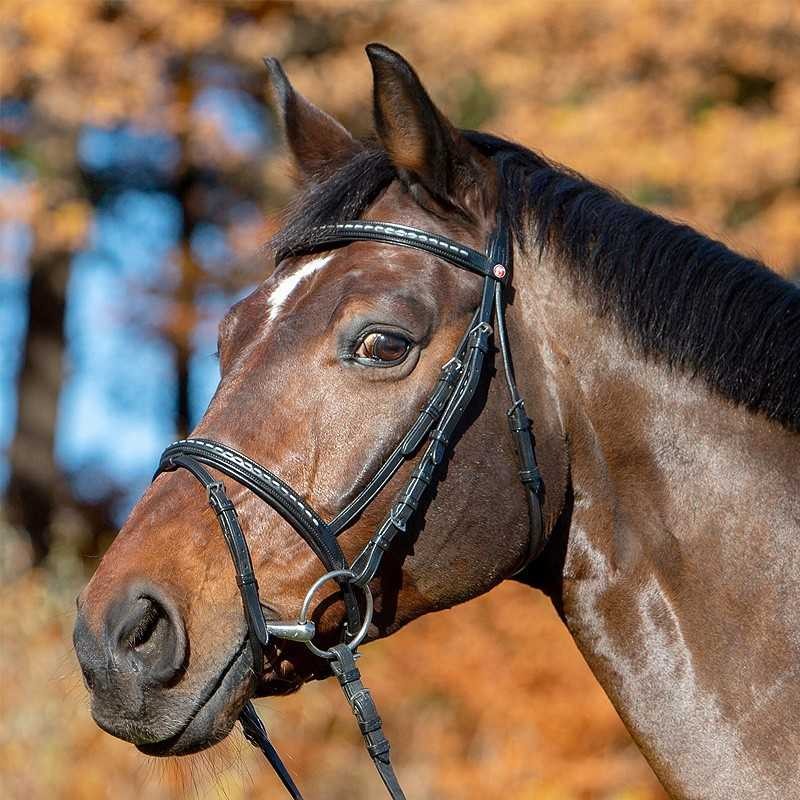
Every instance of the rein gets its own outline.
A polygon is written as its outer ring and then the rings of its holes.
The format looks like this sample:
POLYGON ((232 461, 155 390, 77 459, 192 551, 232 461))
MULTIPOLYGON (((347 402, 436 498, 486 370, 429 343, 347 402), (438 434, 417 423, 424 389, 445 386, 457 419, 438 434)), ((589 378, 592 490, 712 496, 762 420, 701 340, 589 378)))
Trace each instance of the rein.
MULTIPOLYGON (((306 245, 276 254, 276 260, 360 241, 375 241, 424 251, 483 277, 482 299, 452 358, 442 366, 438 382, 415 421, 382 465, 353 500, 328 523, 276 474, 239 452, 209 439, 191 438, 172 443, 162 454, 156 475, 184 468, 204 486, 209 504, 215 512, 235 566, 256 676, 260 676, 270 637, 301 642, 317 656, 328 661, 358 722, 367 749, 392 800, 405 799, 389 758, 389 744, 371 694, 363 684, 356 663, 358 647, 367 635, 374 610, 369 584, 379 570, 383 557, 398 535, 402 535, 435 480, 437 469, 451 450, 451 438, 478 388, 493 333, 497 334, 511 406, 507 414, 520 465, 519 476, 527 498, 529 513, 529 550, 520 570, 538 555, 544 544, 541 504, 543 485, 536 461, 530 420, 516 385, 505 319, 506 293, 510 285, 510 232, 502 220, 490 237, 485 254, 443 236, 392 223, 357 220, 312 228, 306 245), (222 482, 214 479, 208 466, 250 490, 279 514, 305 540, 327 571, 309 587, 296 621, 269 621, 264 618, 250 552, 236 510, 222 482), (337 539, 368 507, 404 463, 416 455, 427 439, 427 446, 389 512, 352 564, 348 564, 337 539), (325 650, 313 643, 316 629, 308 614, 315 594, 330 579, 339 584, 347 613, 342 642, 325 650), (363 594, 364 612, 359 605, 356 592, 363 594)), ((261 749, 293 799, 303 799, 272 743, 251 701, 247 703, 239 718, 248 742, 261 749)))

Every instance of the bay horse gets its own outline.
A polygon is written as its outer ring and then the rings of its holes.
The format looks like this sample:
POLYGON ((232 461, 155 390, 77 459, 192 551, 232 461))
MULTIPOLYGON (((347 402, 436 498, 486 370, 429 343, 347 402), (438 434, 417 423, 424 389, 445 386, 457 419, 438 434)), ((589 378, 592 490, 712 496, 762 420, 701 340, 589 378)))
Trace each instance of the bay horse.
MULTIPOLYGON (((433 103, 413 69, 399 54, 371 44, 376 138, 362 142, 292 88, 277 62, 269 62, 277 104, 301 190, 269 252, 282 255, 263 283, 228 312, 219 328, 220 384, 194 435, 246 454, 293 487, 300 508, 312 507, 329 520, 352 502, 414 422, 481 302, 481 279, 431 252, 363 239, 308 251, 310 232, 351 220, 411 227, 482 253, 500 217, 508 221, 513 251, 513 288, 508 291, 507 326, 517 380, 534 422, 536 453, 545 488, 541 496, 542 547, 530 561, 531 510, 520 487, 502 383, 485 372, 421 510, 387 550, 370 587, 375 602, 367 639, 385 637, 423 614, 452 607, 512 578, 546 592, 666 791, 680 798, 789 798, 800 794, 800 290, 761 265, 696 232, 637 206, 531 151, 492 135, 456 129, 433 103)), ((160 474, 135 507, 79 599, 74 641, 99 726, 157 756, 195 752, 225 738, 253 696, 279 695, 331 674, 330 664, 289 639, 270 639, 268 657, 258 669, 226 541, 193 475, 183 469, 160 474)), ((283 515, 236 482, 229 487, 262 590, 256 601, 267 620, 293 619, 324 567, 283 515)), ((414 455, 337 540, 349 562, 365 546, 418 464, 414 455)), ((319 646, 337 641, 348 613, 345 588, 327 582, 311 617, 319 646)), ((207 480, 210 502, 221 483, 207 480)))

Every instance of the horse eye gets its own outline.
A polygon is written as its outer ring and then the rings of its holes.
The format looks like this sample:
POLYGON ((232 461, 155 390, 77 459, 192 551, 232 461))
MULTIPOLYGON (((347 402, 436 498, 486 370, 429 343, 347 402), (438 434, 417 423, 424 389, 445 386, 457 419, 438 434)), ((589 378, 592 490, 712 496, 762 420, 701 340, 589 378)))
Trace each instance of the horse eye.
POLYGON ((383 332, 373 332, 364 337, 355 352, 355 356, 363 361, 376 362, 383 364, 394 364, 400 362, 408 353, 411 347, 411 343, 401 335, 383 332))

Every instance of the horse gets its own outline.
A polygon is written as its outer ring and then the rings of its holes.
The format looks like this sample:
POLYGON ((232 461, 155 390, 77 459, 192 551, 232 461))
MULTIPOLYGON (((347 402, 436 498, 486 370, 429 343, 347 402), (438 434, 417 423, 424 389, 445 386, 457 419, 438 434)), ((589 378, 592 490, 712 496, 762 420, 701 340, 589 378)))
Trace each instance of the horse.
MULTIPOLYGON (((276 105, 296 173, 298 194, 264 256, 275 264, 255 291, 232 307, 219 326, 220 383, 193 435, 245 455, 293 499, 291 509, 330 520, 354 502, 418 416, 452 354, 461 352, 489 280, 451 265, 438 253, 377 238, 315 243, 316 232, 358 219, 372 230, 386 223, 484 254, 500 219, 508 226, 507 337, 514 350, 514 373, 533 421, 531 431, 510 430, 504 386, 492 377, 501 347, 484 346, 487 363, 428 493, 359 589, 371 597, 366 639, 386 637, 422 615, 447 609, 513 579, 546 593, 666 791, 679 798, 786 798, 800 793, 800 290, 761 264, 684 225, 667 220, 516 143, 485 133, 457 129, 431 99, 411 65, 396 52, 375 43, 366 48, 373 72, 375 137, 362 141, 292 88, 278 62, 269 61, 276 105), (525 500, 515 459, 526 438, 536 449, 538 509, 525 500)), ((332 663, 303 647, 312 634, 320 652, 329 654, 366 601, 347 582, 354 572, 329 576, 282 506, 265 504, 236 479, 225 512, 219 470, 205 471, 207 498, 188 469, 175 469, 174 457, 141 497, 79 598, 74 641, 97 724, 149 754, 178 755, 201 750, 225 738, 253 696, 283 695, 331 674, 332 663), (263 663, 253 647, 245 593, 255 580, 258 621, 296 619, 312 585, 319 599, 287 638, 270 638, 263 663), (243 579, 213 512, 246 530, 252 576, 243 579)), ((420 463, 419 447, 409 455, 333 544, 350 564, 365 547, 420 463)))

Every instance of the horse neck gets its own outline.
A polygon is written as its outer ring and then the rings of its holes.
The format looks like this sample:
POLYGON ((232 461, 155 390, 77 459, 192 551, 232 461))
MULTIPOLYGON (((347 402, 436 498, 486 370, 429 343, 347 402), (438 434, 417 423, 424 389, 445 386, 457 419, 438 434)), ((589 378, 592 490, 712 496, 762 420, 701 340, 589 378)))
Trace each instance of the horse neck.
POLYGON ((532 582, 548 587, 576 642, 659 777, 675 795, 706 798, 787 796, 785 787, 797 785, 800 733, 793 717, 800 695, 797 669, 800 664, 800 560, 797 546, 800 528, 798 436, 718 395, 700 380, 667 367, 660 358, 636 352, 613 318, 600 318, 563 272, 544 262, 517 269, 516 334, 529 344, 521 384, 537 402, 529 403, 532 414, 545 420, 544 428, 537 426, 538 448, 543 457, 551 524, 557 516, 560 524, 532 582))

